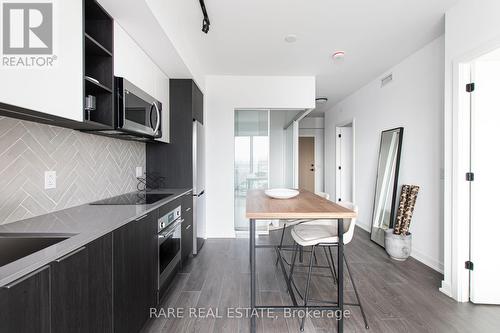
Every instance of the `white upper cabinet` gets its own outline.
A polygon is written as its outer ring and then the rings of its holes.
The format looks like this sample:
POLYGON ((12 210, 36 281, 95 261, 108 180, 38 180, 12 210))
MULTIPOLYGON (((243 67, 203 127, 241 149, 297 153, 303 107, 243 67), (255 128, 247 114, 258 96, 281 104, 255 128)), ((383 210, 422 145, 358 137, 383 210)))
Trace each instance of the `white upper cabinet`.
POLYGON ((2 21, 3 26, 2 43, 2 60, 0 64, 0 103, 3 103, 77 121, 83 121, 83 44, 82 40, 83 32, 83 5, 82 0, 59 0, 40 3, 27 3, 3 2, 0 17, 7 19, 2 21))
POLYGON ((115 76, 123 77, 162 103, 162 137, 156 140, 169 143, 169 134, 170 130, 169 117, 169 79, 150 58, 115 20, 114 27, 114 70, 115 76))

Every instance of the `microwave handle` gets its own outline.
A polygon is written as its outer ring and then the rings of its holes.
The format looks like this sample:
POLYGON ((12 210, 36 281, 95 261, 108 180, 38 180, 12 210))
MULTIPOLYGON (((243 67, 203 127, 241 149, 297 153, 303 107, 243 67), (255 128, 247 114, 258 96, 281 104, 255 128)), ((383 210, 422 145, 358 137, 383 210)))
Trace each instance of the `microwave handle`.
POLYGON ((152 127, 154 135, 156 135, 158 132, 161 122, 161 114, 158 106, 156 101, 152 104, 150 112, 150 123, 152 126, 152 114, 153 108, 155 109, 156 113, 157 122, 154 128, 152 127))

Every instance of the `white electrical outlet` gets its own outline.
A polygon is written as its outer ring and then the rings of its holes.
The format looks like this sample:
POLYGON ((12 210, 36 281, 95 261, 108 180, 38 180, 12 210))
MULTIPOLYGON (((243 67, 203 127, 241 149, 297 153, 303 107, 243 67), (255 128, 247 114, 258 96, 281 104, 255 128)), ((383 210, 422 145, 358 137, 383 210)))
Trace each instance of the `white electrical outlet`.
POLYGON ((55 189, 56 187, 56 171, 45 171, 45 189, 55 189))
POLYGON ((137 166, 139 167, 136 167, 136 178, 144 176, 143 175, 143 168, 141 166, 137 166))

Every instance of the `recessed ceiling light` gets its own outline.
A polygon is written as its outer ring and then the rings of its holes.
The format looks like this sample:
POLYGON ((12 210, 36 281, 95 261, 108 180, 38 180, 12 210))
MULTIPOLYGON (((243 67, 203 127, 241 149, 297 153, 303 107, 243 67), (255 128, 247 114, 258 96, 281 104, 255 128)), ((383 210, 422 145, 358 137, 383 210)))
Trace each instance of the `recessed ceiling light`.
POLYGON ((339 62, 344 60, 345 56, 345 52, 343 51, 337 51, 333 53, 332 57, 334 61, 339 61, 339 62))
POLYGON ((319 104, 323 104, 327 103, 328 99, 327 97, 318 97, 320 98, 316 98, 316 103, 319 104))
POLYGON ((289 43, 293 43, 296 42, 297 38, 297 35, 293 34, 290 34, 285 37, 285 41, 289 43))

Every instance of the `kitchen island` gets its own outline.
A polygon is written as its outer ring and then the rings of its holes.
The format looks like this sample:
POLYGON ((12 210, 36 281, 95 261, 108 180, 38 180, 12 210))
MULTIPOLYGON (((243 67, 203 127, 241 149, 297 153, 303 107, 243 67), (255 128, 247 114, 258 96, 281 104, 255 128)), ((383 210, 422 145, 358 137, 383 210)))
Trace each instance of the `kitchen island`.
MULTIPOLYGON (((263 190, 253 190, 248 192, 246 206, 246 216, 249 220, 250 226, 250 270, 251 274, 250 283, 250 304, 252 312, 266 309, 283 310, 287 308, 292 309, 304 309, 304 306, 298 305, 293 289, 290 282, 287 277, 287 272, 277 245, 256 245, 256 220, 268 220, 279 219, 283 220, 302 219, 338 219, 338 236, 339 240, 337 261, 338 263, 338 293, 337 304, 334 306, 306 306, 307 309, 340 311, 341 315, 338 321, 338 332, 343 332, 343 316, 344 306, 343 285, 344 281, 343 268, 343 259, 344 249, 343 236, 344 232, 343 219, 355 218, 357 216, 356 212, 350 210, 305 190, 300 190, 299 196, 289 199, 273 199, 267 196, 263 190), (292 304, 287 306, 265 305, 256 305, 256 248, 275 248, 290 297, 292 304)), ((250 321, 250 333, 256 332, 256 316, 251 316, 250 321)))

